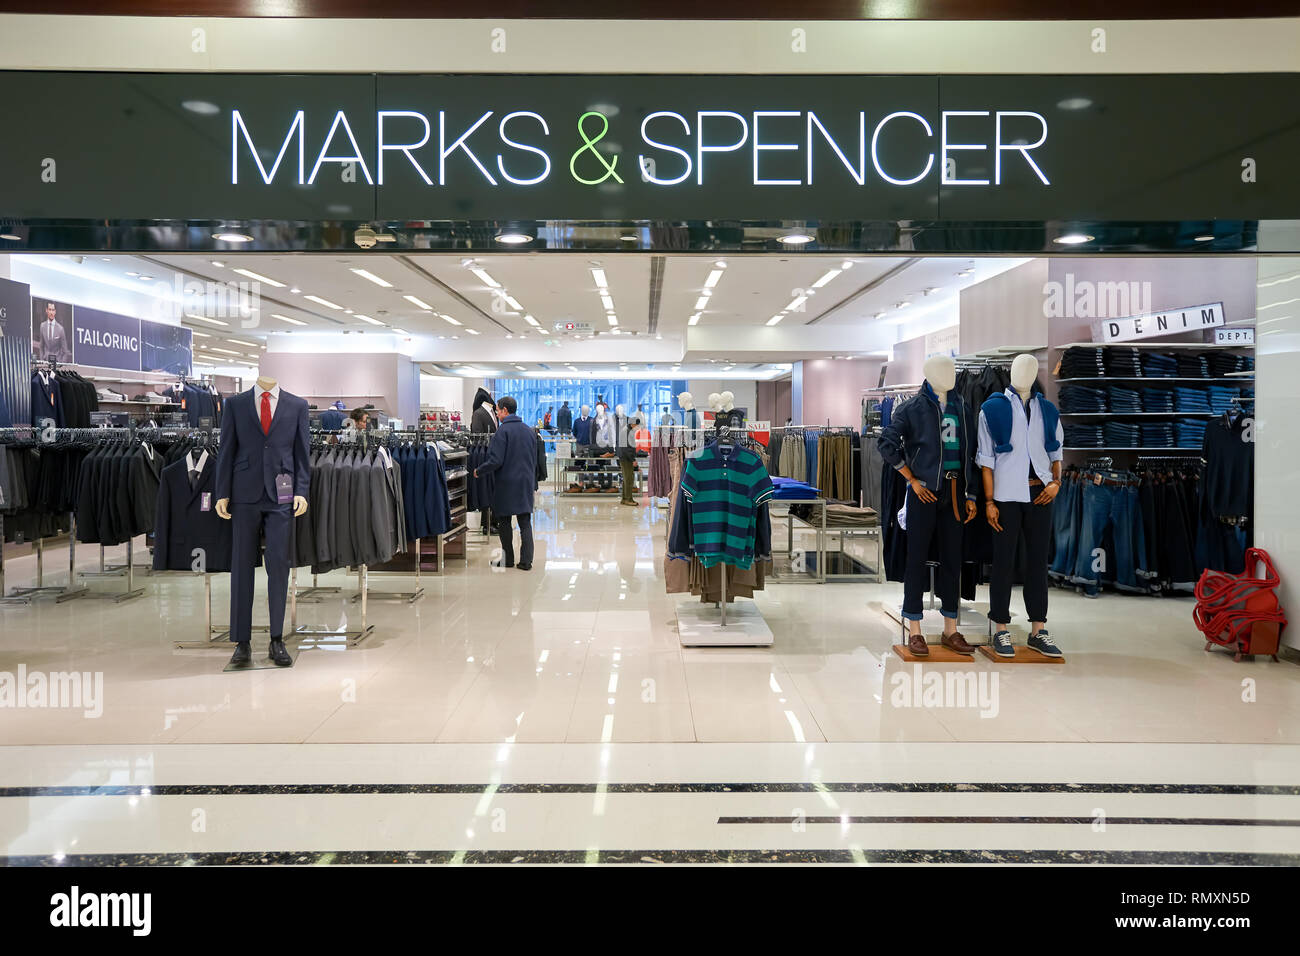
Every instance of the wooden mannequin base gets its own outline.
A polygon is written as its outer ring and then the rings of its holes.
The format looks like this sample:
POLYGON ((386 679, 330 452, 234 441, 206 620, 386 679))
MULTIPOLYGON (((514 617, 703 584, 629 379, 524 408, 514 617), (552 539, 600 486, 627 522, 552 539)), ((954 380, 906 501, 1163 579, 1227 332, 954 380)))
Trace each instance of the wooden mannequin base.
POLYGON ((1005 658, 996 654, 990 645, 980 645, 979 649, 987 658, 998 663, 1013 664, 1031 664, 1035 663, 1062 664, 1066 661, 1064 657, 1054 658, 1046 656, 1031 648, 1018 645, 1014 646, 1015 658, 1005 658))
POLYGON ((892 646, 894 651, 903 661, 919 663, 969 663, 974 661, 973 655, 958 653, 943 645, 936 642, 929 644, 929 655, 919 656, 913 654, 906 644, 896 644, 892 646))

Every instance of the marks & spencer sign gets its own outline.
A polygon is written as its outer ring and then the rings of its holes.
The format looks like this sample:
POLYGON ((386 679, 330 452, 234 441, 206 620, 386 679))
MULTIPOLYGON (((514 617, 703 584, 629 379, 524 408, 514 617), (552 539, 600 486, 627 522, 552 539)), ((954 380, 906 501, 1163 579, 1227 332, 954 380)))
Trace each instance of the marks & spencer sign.
POLYGON ((0 154, 0 217, 363 220, 699 219, 966 220, 1300 218, 1300 191, 1290 167, 1300 150, 1300 79, 1296 76, 968 76, 310 75, 4 73, 6 128, 25 131, 0 154))

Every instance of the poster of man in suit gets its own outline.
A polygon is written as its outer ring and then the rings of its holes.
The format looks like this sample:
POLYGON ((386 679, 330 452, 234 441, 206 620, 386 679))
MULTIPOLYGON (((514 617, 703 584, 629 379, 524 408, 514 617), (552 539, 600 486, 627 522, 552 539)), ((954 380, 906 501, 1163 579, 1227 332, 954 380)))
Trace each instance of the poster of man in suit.
POLYGON ((34 358, 41 360, 51 360, 63 363, 71 363, 73 359, 73 321, 71 304, 32 297, 32 344, 34 358))

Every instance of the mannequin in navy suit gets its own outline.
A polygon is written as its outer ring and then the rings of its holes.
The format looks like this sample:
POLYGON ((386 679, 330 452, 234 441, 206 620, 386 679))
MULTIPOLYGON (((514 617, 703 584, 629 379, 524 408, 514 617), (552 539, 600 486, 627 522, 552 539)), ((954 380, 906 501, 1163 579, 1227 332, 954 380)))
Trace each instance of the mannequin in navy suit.
POLYGON ((270 620, 270 659, 279 666, 292 664, 282 639, 289 574, 293 553, 293 518, 306 513, 310 478, 310 432, 307 400, 281 390, 276 380, 260 376, 253 388, 228 400, 222 418, 221 440, 216 469, 216 509, 219 517, 232 520, 232 551, 230 639, 237 647, 231 663, 247 663, 251 660, 250 639, 255 567, 259 540, 264 534, 270 620))

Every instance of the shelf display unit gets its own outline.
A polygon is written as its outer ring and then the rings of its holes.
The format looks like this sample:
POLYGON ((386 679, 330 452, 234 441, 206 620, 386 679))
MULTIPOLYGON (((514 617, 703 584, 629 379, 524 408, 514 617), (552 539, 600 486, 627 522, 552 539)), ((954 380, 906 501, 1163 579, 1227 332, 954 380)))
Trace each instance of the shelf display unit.
MULTIPOLYGON (((622 480, 618 459, 614 457, 588 456, 558 457, 554 459, 554 487, 556 496, 590 496, 595 497, 622 496, 622 480)), ((639 456, 636 461, 638 487, 637 494, 648 488, 649 459, 639 456)))

